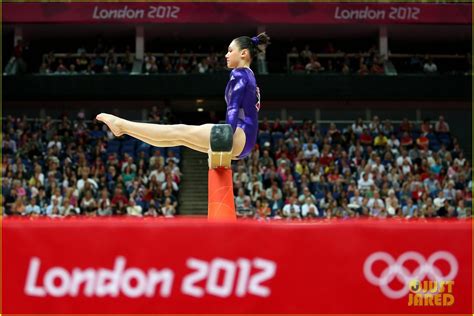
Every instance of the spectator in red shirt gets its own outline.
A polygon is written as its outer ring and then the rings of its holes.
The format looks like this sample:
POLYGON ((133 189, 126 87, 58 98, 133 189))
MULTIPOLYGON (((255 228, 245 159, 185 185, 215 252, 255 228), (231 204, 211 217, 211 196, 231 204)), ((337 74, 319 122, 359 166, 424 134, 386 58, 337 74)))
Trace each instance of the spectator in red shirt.
POLYGON ((413 140, 409 133, 408 132, 404 132, 402 136, 400 141, 400 145, 406 147, 411 147, 413 144, 413 140))
POLYGON ((114 214, 122 215, 127 213, 126 208, 128 206, 129 202, 127 198, 123 193, 123 192, 122 188, 118 187, 115 189, 115 193, 111 201, 111 203, 114 214))
POLYGON ((371 145, 372 145, 373 142, 373 138, 368 128, 365 128, 363 132, 359 137, 360 141, 361 144, 366 146, 371 145))
POLYGON ((417 138, 416 142, 419 148, 423 150, 428 150, 429 144, 429 140, 426 135, 428 134, 424 133, 417 138))
POLYGON ((411 133, 411 132, 413 128, 411 123, 407 118, 403 118, 403 119, 400 125, 400 131, 403 132, 411 133))

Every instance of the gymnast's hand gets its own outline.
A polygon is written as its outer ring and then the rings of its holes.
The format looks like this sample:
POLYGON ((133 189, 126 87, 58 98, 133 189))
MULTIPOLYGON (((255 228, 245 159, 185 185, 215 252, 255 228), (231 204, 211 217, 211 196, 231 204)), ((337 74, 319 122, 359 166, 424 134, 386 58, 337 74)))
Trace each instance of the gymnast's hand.
POLYGON ((104 113, 100 113, 100 114, 96 116, 96 119, 106 124, 110 129, 115 136, 118 137, 124 134, 124 133, 121 127, 123 121, 124 120, 120 118, 113 115, 108 114, 104 113))

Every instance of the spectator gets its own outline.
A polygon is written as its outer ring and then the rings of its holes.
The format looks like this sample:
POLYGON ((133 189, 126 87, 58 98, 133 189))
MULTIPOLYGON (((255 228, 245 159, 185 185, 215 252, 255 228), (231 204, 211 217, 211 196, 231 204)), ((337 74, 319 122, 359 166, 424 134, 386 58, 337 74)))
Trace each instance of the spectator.
POLYGON ((39 206, 37 205, 36 198, 32 197, 34 198, 31 198, 29 204, 26 206, 25 211, 25 215, 33 216, 37 216, 41 215, 41 210, 39 206))
POLYGON ((368 128, 365 128, 363 132, 359 137, 360 141, 361 144, 366 146, 368 145, 372 145, 373 141, 373 139, 368 128))
POLYGON ((94 198, 91 190, 86 190, 84 196, 81 201, 80 204, 80 208, 82 213, 86 214, 91 216, 96 215, 97 208, 97 203, 94 198))
POLYGON ((438 72, 438 70, 437 66, 429 56, 423 67, 424 72, 427 74, 433 74, 438 72))
POLYGON ((244 199, 243 205, 239 208, 237 208, 237 216, 240 217, 246 217, 253 218, 255 215, 255 208, 252 206, 251 201, 250 199, 244 199))
POLYGON ((439 120, 436 122, 435 127, 435 132, 440 133, 448 133, 450 132, 449 125, 444 119, 444 116, 439 116, 439 120))
POLYGON ((324 69, 321 65, 319 61, 317 56, 311 57, 309 62, 305 67, 306 73, 317 73, 323 71, 324 71, 324 69))
POLYGON ((283 216, 289 218, 300 218, 300 213, 301 211, 299 206, 296 202, 296 200, 294 197, 290 197, 288 203, 285 204, 282 211, 283 211, 283 216))
POLYGON ((386 217, 386 211, 385 204, 381 198, 380 200, 380 196, 378 191, 375 191, 373 197, 369 199, 367 206, 369 207, 370 211, 370 215, 376 217, 386 217))
POLYGON ((122 188, 118 187, 115 190, 115 192, 111 202, 113 214, 122 215, 126 214, 126 206, 127 208, 129 202, 127 197, 123 194, 123 192, 122 188))
MULTIPOLYGON (((12 216, 13 215, 22 215, 27 214, 26 212, 26 208, 24 203, 24 199, 21 197, 17 197, 15 201, 12 205, 10 211, 12 216)), ((28 210, 31 212, 31 209, 28 210)))
POLYGON ((52 198, 51 203, 46 209, 46 215, 50 216, 51 217, 57 217, 63 215, 63 211, 60 202, 59 204, 59 199, 53 199, 52 198))
POLYGON ((402 209, 403 216, 408 217, 406 218, 416 217, 417 212, 418 210, 418 206, 415 204, 414 204, 412 199, 407 197, 406 204, 402 209))
POLYGON ((108 190, 104 187, 101 191, 101 193, 100 197, 98 201, 98 210, 97 212, 99 216, 105 216, 112 215, 112 206, 111 202, 109 198, 108 190))
MULTIPOLYGON (((131 196, 127 208, 127 214, 130 216, 142 216, 142 206, 138 205, 137 204, 133 196, 131 196)), ((169 202, 169 199, 168 200, 169 202)))
POLYGON ((166 217, 174 217, 174 216, 176 212, 175 207, 171 199, 172 198, 167 197, 164 201, 164 204, 161 209, 162 214, 166 217))
POLYGON ((301 208, 301 217, 304 218, 315 218, 319 216, 319 211, 315 203, 311 197, 307 197, 304 202, 304 203, 301 208))
POLYGON ((395 195, 395 191, 392 189, 391 188, 388 192, 388 196, 389 195, 385 200, 386 209, 388 214, 392 216, 398 214, 398 211, 400 208, 399 202, 396 196, 395 195))
POLYGON ((386 148, 384 147, 388 144, 388 140, 387 138, 384 134, 383 131, 379 131, 378 135, 375 137, 374 142, 374 146, 378 148, 386 148))

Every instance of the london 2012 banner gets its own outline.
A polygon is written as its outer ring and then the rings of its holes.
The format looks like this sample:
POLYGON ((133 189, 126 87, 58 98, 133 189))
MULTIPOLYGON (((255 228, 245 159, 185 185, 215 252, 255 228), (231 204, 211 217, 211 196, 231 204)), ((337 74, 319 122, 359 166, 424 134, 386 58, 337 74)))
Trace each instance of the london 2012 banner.
POLYGON ((356 23, 393 24, 471 24, 472 18, 472 4, 466 3, 447 4, 421 3, 171 3, 149 3, 53 3, 3 3, 3 23, 10 23, 221 23, 290 24, 352 24, 356 23))

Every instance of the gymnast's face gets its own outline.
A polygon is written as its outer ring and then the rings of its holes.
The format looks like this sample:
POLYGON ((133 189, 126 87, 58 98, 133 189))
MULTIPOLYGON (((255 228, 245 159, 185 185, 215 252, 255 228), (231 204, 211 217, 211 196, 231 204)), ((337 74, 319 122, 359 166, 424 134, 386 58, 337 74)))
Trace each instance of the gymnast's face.
POLYGON ((232 41, 228 48, 228 51, 226 55, 225 55, 227 63, 227 67, 231 69, 238 67, 246 60, 248 54, 248 50, 246 49, 240 49, 240 48, 235 41, 232 41))

